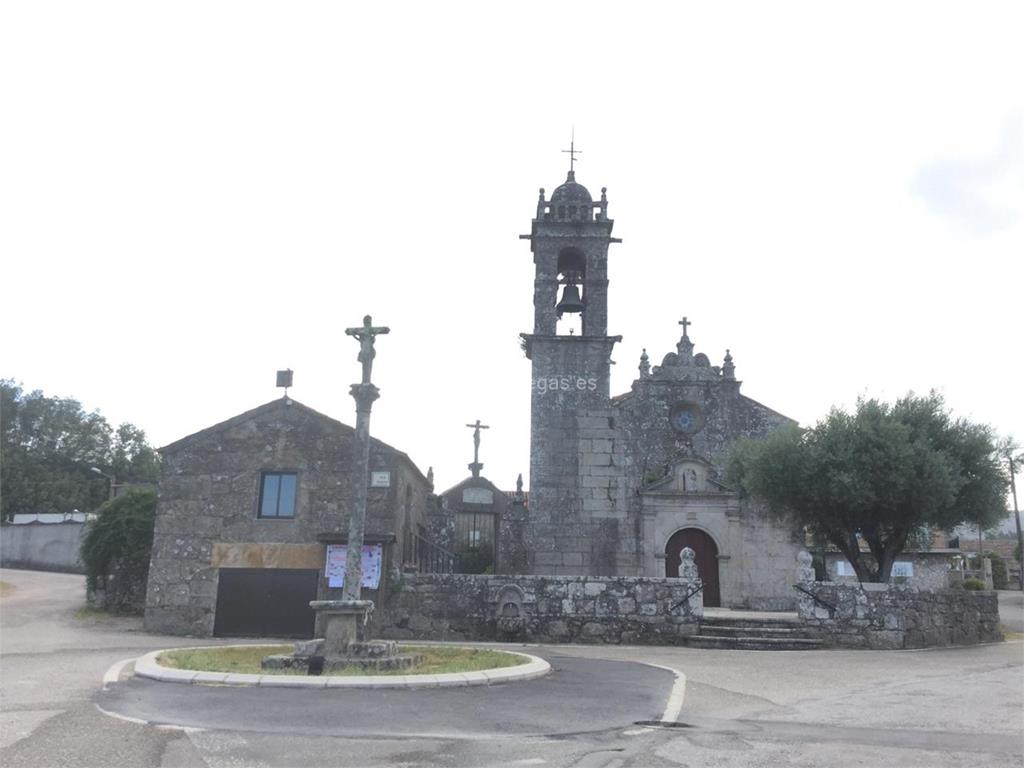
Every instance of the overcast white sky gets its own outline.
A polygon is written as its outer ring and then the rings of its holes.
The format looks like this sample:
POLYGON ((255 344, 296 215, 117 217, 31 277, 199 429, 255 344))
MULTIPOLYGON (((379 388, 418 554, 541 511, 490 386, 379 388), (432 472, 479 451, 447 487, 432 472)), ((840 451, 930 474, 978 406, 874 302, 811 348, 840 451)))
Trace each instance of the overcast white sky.
POLYGON ((518 348, 518 333, 532 330, 532 259, 527 241, 539 186, 551 191, 564 180, 570 129, 582 154, 576 177, 596 195, 606 186, 618 244, 610 256, 610 333, 623 335, 613 370, 613 393, 628 390, 643 346, 656 364, 676 343, 683 314, 692 319, 691 338, 717 364, 730 347, 746 394, 806 424, 863 394, 888 398, 938 388, 955 412, 1024 438, 1020 300, 1024 265, 1024 12, 1020 3, 505 3, 230 3, 5 3, 0 16, 0 221, 3 327, 0 374, 142 427, 159 446, 279 396, 273 380, 278 367, 295 369, 294 398, 350 424, 355 421, 348 386, 359 378, 356 343, 342 333, 368 313, 393 332, 378 342, 373 433, 435 470, 440 489, 460 481, 473 454, 468 422, 484 419, 483 473, 509 489, 529 464, 529 364, 518 348))

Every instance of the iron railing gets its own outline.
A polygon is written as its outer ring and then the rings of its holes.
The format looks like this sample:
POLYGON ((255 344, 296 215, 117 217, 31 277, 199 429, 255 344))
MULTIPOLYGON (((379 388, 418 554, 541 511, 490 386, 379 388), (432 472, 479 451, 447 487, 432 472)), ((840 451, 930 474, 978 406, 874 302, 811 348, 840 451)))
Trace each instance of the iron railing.
POLYGON ((682 599, 671 607, 671 612, 674 612, 681 607, 684 607, 684 615, 690 615, 692 612, 692 608, 690 605, 690 599, 698 593, 702 591, 704 586, 702 581, 700 584, 690 589, 682 599))
POLYGON ((441 546, 428 540, 416 533, 410 533, 406 550, 408 561, 414 564, 419 573, 453 573, 455 569, 456 557, 453 553, 441 546))
POLYGON ((824 607, 828 608, 833 616, 837 610, 836 606, 824 600, 812 591, 803 587, 802 585, 793 585, 794 589, 809 596, 814 602, 819 604, 824 607))

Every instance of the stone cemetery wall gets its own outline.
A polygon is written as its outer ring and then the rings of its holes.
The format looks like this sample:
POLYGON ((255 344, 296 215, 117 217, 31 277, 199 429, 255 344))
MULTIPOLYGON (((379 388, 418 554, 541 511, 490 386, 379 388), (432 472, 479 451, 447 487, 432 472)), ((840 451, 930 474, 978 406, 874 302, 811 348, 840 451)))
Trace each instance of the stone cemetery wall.
POLYGON ((686 579, 623 577, 424 574, 404 577, 383 608, 383 637, 394 639, 482 640, 648 644, 673 644, 696 632, 703 609, 700 591, 693 592, 699 581, 686 579))
POLYGON ((831 644, 843 647, 875 649, 899 649, 995 642, 1001 639, 997 594, 952 589, 936 590, 920 590, 910 585, 882 584, 840 584, 828 582, 812 582, 799 585, 814 594, 814 598, 802 593, 798 602, 798 613, 809 629, 831 644))

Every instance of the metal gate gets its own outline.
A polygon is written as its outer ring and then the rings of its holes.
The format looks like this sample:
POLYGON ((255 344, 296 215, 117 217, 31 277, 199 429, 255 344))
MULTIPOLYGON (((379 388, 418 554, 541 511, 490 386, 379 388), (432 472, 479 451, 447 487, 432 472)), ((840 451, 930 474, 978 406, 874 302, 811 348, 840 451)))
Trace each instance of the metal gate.
POLYGON ((460 512, 455 515, 455 540, 456 570, 461 573, 478 573, 493 572, 496 556, 495 515, 491 513, 460 512))
POLYGON ((220 568, 214 631, 215 636, 274 637, 307 639, 313 637, 315 616, 308 603, 316 598, 319 570, 220 568))

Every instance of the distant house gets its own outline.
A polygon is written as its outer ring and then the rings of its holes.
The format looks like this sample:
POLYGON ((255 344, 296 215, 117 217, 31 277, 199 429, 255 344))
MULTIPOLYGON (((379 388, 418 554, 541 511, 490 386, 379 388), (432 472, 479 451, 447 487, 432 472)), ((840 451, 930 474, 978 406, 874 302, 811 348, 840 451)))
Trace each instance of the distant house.
MULTIPOLYGON (((285 396, 163 447, 157 514, 146 601, 145 624, 149 631, 191 635, 309 637, 314 635, 314 615, 308 601, 341 597, 340 585, 331 585, 324 572, 329 548, 345 544, 355 492, 355 431, 349 427, 285 396)), ((424 523, 431 484, 406 454, 375 439, 371 446, 369 493, 365 542, 383 557, 378 587, 366 590, 368 598, 383 599, 391 571, 410 556, 401 550, 424 523)))

